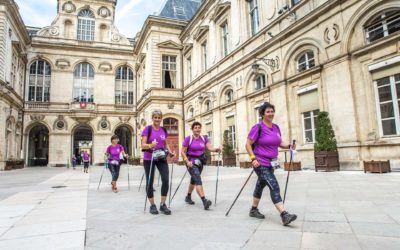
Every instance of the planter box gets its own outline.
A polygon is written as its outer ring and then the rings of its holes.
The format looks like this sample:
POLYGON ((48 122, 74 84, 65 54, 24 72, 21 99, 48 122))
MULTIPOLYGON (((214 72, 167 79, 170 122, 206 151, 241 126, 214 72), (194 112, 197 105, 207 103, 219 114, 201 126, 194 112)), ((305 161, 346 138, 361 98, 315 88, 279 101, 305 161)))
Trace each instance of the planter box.
POLYGON ((336 151, 323 151, 319 152, 314 152, 315 164, 315 169, 316 173, 319 170, 323 169, 327 171, 340 171, 339 158, 338 152, 336 151))
POLYGON ((387 161, 363 161, 364 165, 364 173, 368 172, 375 173, 384 173, 391 172, 390 164, 389 160, 387 161))
POLYGON ((245 161, 247 162, 240 162, 240 168, 252 168, 252 163, 250 162, 245 161))
POLYGON ((211 164, 209 165, 216 166, 219 164, 221 167, 222 165, 222 160, 217 161, 219 160, 215 160, 211 161, 211 164))
POLYGON ((128 162, 129 165, 140 165, 140 159, 137 159, 133 160, 129 159, 128 162))
POLYGON ((7 164, 7 161, 4 167, 4 170, 7 171, 9 171, 13 169, 12 165, 11 164, 7 164))
POLYGON ((235 167, 236 165, 236 156, 232 156, 228 157, 223 157, 223 165, 226 166, 230 166, 235 167))
POLYGON ((293 162, 290 164, 289 162, 285 162, 287 163, 284 163, 284 170, 287 171, 289 170, 290 167, 290 171, 297 171, 301 170, 301 162, 293 162))

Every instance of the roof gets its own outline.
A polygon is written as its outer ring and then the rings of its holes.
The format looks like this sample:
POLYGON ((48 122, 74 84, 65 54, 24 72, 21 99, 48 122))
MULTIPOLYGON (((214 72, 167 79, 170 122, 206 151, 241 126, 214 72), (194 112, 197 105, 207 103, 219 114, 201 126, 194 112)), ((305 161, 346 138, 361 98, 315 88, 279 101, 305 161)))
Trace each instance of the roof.
POLYGON ((29 34, 29 36, 34 36, 38 33, 37 32, 41 30, 41 28, 39 27, 26 26, 26 28, 29 34))
POLYGON ((164 6, 160 12, 158 16, 176 19, 184 21, 188 21, 189 20, 194 16, 201 5, 203 1, 204 0, 167 0, 164 6))

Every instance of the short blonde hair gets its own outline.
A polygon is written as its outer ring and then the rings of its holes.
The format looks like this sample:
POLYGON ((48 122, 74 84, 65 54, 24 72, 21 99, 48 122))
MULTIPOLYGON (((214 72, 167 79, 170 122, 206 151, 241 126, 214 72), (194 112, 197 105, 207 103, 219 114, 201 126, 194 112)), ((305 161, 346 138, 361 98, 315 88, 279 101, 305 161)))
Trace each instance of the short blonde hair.
POLYGON ((152 118, 157 115, 159 115, 161 118, 163 115, 161 111, 162 110, 157 109, 158 110, 154 110, 152 113, 152 118))

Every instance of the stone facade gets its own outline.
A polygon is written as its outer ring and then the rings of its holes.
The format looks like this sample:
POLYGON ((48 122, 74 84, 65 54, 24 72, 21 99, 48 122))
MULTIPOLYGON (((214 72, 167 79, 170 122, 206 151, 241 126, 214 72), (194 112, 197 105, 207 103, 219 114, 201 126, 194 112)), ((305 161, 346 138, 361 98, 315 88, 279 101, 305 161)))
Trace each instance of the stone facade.
MULTIPOLYGON (((292 0, 262 1, 258 0, 204 1, 192 17, 168 0, 162 16, 149 16, 133 43, 120 34, 114 25, 115 1, 69 1, 59 0, 57 17, 50 27, 28 31, 35 34, 30 41, 24 40, 26 31, 21 20, 16 27, 21 45, 13 45, 16 50, 26 51, 26 70, 25 93, 20 95, 25 101, 24 115, 19 119, 17 109, 2 108, 0 112, 12 112, 16 123, 23 120, 23 150, 27 166, 33 158, 45 158, 49 165, 65 165, 78 146, 75 141, 91 141, 92 163, 102 163, 103 153, 111 135, 122 126, 127 129, 130 154, 140 153, 140 135, 143 128, 151 122, 151 111, 161 109, 175 149, 179 150, 180 143, 190 132, 190 124, 195 120, 203 123, 203 133, 209 135, 214 146, 222 145, 224 130, 229 134, 235 148, 237 166, 249 160, 244 147, 248 131, 258 121, 257 108, 262 102, 269 101, 276 106, 276 123, 280 126, 284 140, 297 139, 298 155, 303 167, 314 167, 313 144, 315 136, 315 116, 320 111, 328 111, 337 138, 342 169, 362 169, 362 160, 390 160, 393 167, 399 167, 400 157, 392 152, 400 151, 400 65, 400 2, 393 0, 292 0), (48 153, 39 152, 37 157, 31 148, 38 143, 49 149, 48 153), (38 91, 38 68, 45 67, 42 81, 43 91, 38 91), (119 83, 121 66, 133 75, 119 83), (89 32, 84 32, 81 25, 89 25, 89 32), (122 91, 120 86, 133 86, 122 91), (38 125, 45 126, 35 131, 38 125)), ((2 4, 3 16, 18 15, 16 7, 11 11, 2 4)), ((6 120, 2 114, 0 124, 1 131, 6 131, 6 120)), ((10 63, 10 56, 2 56, 0 60, 10 63)), ((7 76, 5 66, 0 73, 7 76)), ((8 47, 2 39, 2 48, 8 47)), ((7 37, 2 29, 2 38, 7 37)))

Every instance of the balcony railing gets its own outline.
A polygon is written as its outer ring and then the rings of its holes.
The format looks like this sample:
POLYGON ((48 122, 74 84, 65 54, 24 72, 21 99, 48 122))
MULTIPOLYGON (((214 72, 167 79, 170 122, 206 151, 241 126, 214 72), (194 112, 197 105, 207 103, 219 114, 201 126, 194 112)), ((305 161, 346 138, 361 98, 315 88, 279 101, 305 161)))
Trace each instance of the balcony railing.
POLYGON ((26 102, 25 106, 27 110, 39 110, 43 111, 48 110, 56 110, 61 112, 65 111, 66 112, 70 111, 95 112, 135 112, 135 105, 109 104, 105 104, 87 103, 84 105, 78 102, 66 103, 44 102, 26 102))

